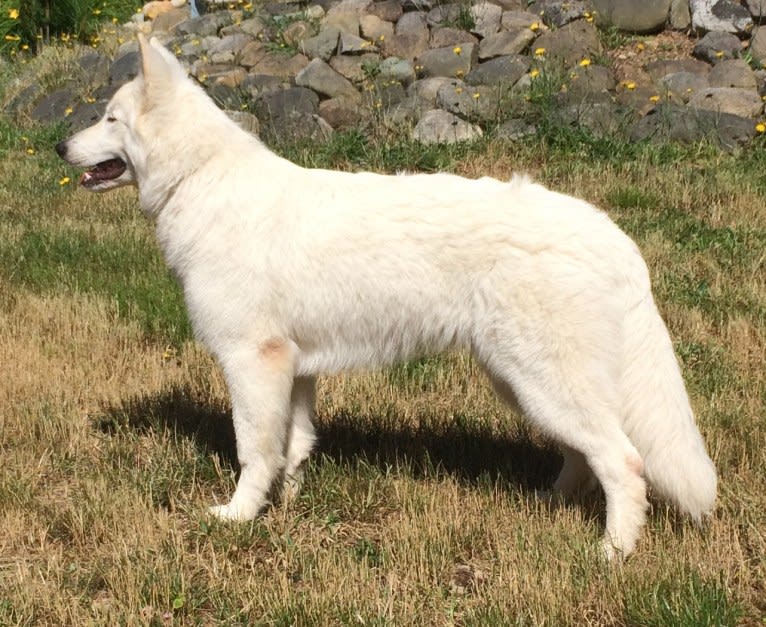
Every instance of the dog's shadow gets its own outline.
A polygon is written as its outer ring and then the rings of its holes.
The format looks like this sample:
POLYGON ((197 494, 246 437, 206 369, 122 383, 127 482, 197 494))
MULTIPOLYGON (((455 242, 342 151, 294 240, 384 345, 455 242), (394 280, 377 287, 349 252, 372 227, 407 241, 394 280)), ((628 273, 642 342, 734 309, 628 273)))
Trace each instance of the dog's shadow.
MULTIPOLYGON (((561 457, 554 446, 534 442, 522 432, 508 433, 456 417, 433 424, 406 425, 390 416, 357 416, 349 412, 341 412, 331 416, 320 416, 316 424, 318 442, 313 454, 314 464, 364 462, 378 467, 384 473, 396 472, 410 475, 417 479, 438 473, 450 476, 462 483, 476 485, 487 481, 507 489, 517 488, 532 490, 549 488, 561 464, 561 457)), ((238 471, 234 431, 229 408, 218 402, 196 398, 185 388, 175 387, 153 396, 135 397, 104 409, 97 420, 97 427, 104 432, 168 430, 188 439, 205 452, 217 454, 224 464, 238 471)))

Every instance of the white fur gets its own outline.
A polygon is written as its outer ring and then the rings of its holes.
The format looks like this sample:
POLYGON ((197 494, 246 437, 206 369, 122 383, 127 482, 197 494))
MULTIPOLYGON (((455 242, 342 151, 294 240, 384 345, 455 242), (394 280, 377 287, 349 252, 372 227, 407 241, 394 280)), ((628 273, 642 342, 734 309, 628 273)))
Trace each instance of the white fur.
POLYGON ((607 216, 584 201, 550 191, 521 176, 505 182, 489 178, 470 180, 448 174, 390 176, 303 169, 273 154, 254 137, 243 132, 188 79, 175 59, 157 43, 140 40, 143 74, 115 94, 103 121, 66 141, 66 159, 83 167, 117 155, 129 163, 126 173, 114 184, 136 183, 143 211, 156 219, 158 238, 168 263, 181 282, 196 333, 221 363, 231 393, 241 477, 230 503, 213 509, 221 518, 250 519, 262 509, 278 476, 292 489, 299 483, 300 469, 314 442, 312 419, 315 375, 356 368, 376 367, 451 348, 469 348, 504 398, 520 407, 528 419, 565 447, 565 463, 555 487, 567 495, 598 479, 608 500, 604 548, 608 556, 632 551, 646 513, 645 477, 661 494, 697 519, 712 510, 717 477, 695 424, 670 340, 651 295, 648 272, 636 246, 607 216))

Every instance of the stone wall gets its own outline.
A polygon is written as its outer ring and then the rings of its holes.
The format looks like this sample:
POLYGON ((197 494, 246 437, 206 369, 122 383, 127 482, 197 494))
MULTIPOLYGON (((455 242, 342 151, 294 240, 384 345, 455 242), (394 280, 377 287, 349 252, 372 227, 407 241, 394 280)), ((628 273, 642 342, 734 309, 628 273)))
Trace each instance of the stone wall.
POLYGON ((246 126, 269 139, 310 138, 319 141, 338 130, 379 125, 396 128, 423 142, 467 140, 488 132, 515 139, 535 133, 540 122, 579 125, 596 134, 619 134, 636 139, 655 137, 689 142, 710 136, 728 148, 745 143, 761 132, 766 78, 760 64, 766 57, 766 28, 759 27, 766 0, 691 0, 539 0, 528 4, 523 0, 438 3, 434 0, 318 0, 309 4, 289 0, 250 4, 240 0, 238 5, 208 6, 209 13, 190 19, 188 8, 152 2, 152 19, 139 15, 134 23, 123 26, 126 41, 110 59, 95 51, 84 51, 78 62, 85 78, 46 95, 32 85, 9 103, 11 108, 40 120, 66 119, 77 129, 98 118, 111 94, 138 71, 137 45, 130 34, 138 30, 158 36, 220 105, 246 126))

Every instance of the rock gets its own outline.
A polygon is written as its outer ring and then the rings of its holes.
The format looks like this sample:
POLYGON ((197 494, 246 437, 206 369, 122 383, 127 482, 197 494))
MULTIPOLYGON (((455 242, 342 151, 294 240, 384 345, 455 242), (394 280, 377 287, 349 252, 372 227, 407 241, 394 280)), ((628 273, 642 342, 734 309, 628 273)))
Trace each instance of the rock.
POLYGON ((307 87, 321 94, 331 98, 341 96, 354 97, 358 97, 358 93, 351 82, 342 76, 321 59, 315 58, 302 70, 295 76, 295 81, 297 85, 307 87))
POLYGON ((766 27, 758 27, 756 30, 751 40, 749 49, 753 59, 762 65, 766 62, 766 27))
POLYGON ((208 48, 207 53, 212 63, 233 63, 238 56, 247 44, 251 42, 250 36, 243 34, 234 34, 221 38, 213 45, 208 48))
POLYGON ((691 143, 709 139, 728 149, 733 149, 746 143, 755 135, 754 125, 751 119, 743 118, 729 114, 685 107, 669 106, 661 106, 638 121, 633 127, 631 134, 631 140, 677 141, 684 143, 691 143))
POLYGON ((416 70, 419 66, 422 76, 438 76, 462 78, 469 73, 478 53, 478 47, 472 44, 466 44, 461 46, 437 48, 425 51, 416 61, 416 70))
POLYGON ((564 108, 559 114, 562 123, 572 126, 576 126, 587 130, 596 137, 618 137, 627 135, 631 124, 636 118, 636 113, 612 102, 600 102, 598 103, 582 103, 564 108))
POLYGON ((331 68, 347 79, 355 83, 361 82, 365 79, 375 74, 379 71, 380 59, 380 55, 371 53, 358 56, 336 56, 331 58, 329 63, 331 68))
POLYGON ((60 122, 72 114, 75 106, 79 99, 74 86, 58 89, 43 97, 40 101, 36 103, 31 112, 30 116, 34 121, 46 123, 60 122))
POLYGON ((376 52, 377 49, 373 42, 351 34, 341 31, 338 46, 338 53, 342 55, 357 54, 362 54, 368 52, 376 52))
POLYGON ((525 120, 516 118, 509 120, 497 127, 495 131, 495 136, 499 138, 514 141, 518 141, 536 135, 537 131, 537 127, 525 120))
POLYGON ((500 25, 502 14, 502 8, 494 4, 487 2, 479 2, 470 6, 469 12, 474 21, 474 26, 470 31, 482 38, 497 33, 500 29, 500 25))
POLYGON ((436 48, 466 44, 467 43, 478 44, 479 40, 473 35, 461 29, 449 27, 434 27, 431 32, 431 39, 430 44, 432 48, 436 48))
POLYGON ((231 24, 231 17, 229 13, 224 11, 217 12, 187 19, 176 26, 176 32, 183 35, 194 35, 201 37, 217 35, 218 31, 223 27, 231 24))
POLYGON ((755 91, 757 88, 757 84, 755 74, 746 61, 739 59, 730 59, 722 61, 712 68, 708 77, 710 87, 726 87, 748 89, 755 91))
POLYGON ((322 101, 319 105, 319 114, 333 129, 344 128, 350 128, 356 126, 362 118, 362 113, 357 99, 352 99, 344 97, 337 97, 322 101))
POLYGON ((591 103, 598 101, 600 96, 606 96, 609 100, 611 97, 609 91, 614 89, 616 84, 616 80, 612 71, 603 66, 592 64, 585 66, 578 66, 572 70, 569 77, 567 97, 570 99, 584 100, 591 103))
POLYGON ((510 30, 526 28, 533 28, 539 33, 542 21, 539 15, 526 11, 504 11, 501 20, 501 30, 510 30))
POLYGON ((670 94, 674 95, 683 102, 687 102, 694 95, 710 86, 707 77, 695 73, 682 71, 665 75, 658 83, 660 87, 670 94))
POLYGON ((415 99, 411 97, 406 97, 405 99, 387 108, 383 113, 383 123, 388 129, 398 130, 411 129, 425 111, 432 107, 423 108, 421 104, 415 99))
POLYGON ((314 143, 327 141, 333 135, 333 129, 324 119, 317 114, 303 113, 296 114, 272 120, 265 124, 261 134, 271 143, 290 141, 309 141, 314 143))
POLYGON ((408 85, 415 80, 415 71, 412 63, 405 59, 401 59, 394 57, 389 57, 381 62, 379 66, 379 75, 382 79, 398 81, 404 85, 408 85))
POLYGON ((337 27, 331 26, 323 28, 316 36, 305 39, 301 42, 300 49, 305 55, 311 59, 318 58, 327 61, 337 50, 340 33, 340 31, 337 27))
POLYGON ((718 31, 745 35, 752 29, 753 21, 748 10, 733 0, 690 0, 690 4, 692 20, 692 27, 696 30, 702 32, 709 32, 718 31))
POLYGON ((716 88, 710 87, 697 93, 689 99, 688 107, 736 115, 742 117, 755 117, 763 111, 763 102, 755 90, 732 88, 716 88))
POLYGON ((529 5, 527 10, 541 16, 545 24, 558 28, 566 25, 585 16, 586 14, 590 15, 590 8, 589 3, 579 0, 537 0, 529 5))
POLYGON ((226 27, 221 29, 221 34, 228 34, 231 29, 236 29, 236 31, 249 35, 254 38, 263 32, 265 28, 265 24, 261 18, 257 17, 254 17, 243 21, 238 24, 239 25, 226 27))
POLYGON ((374 15, 365 15, 360 18, 360 31, 363 37, 379 44, 386 40, 394 36, 394 26, 392 22, 385 21, 374 15))
POLYGON ((474 140, 481 137, 483 133, 479 127, 468 123, 448 112, 441 110, 430 110, 425 113, 412 131, 412 138, 424 144, 449 143, 474 140))
POLYGON ((689 4, 689 0, 671 0, 671 3, 669 15, 669 25, 672 29, 684 31, 688 30, 691 26, 691 14, 689 4))
POLYGON ((418 80, 411 84, 407 91, 407 96, 430 109, 436 108, 436 102, 438 91, 443 85, 448 84, 453 80, 445 77, 432 77, 418 80))
POLYGON ((482 40, 479 46, 478 59, 483 60, 499 56, 518 54, 525 50, 536 37, 533 31, 527 28, 508 31, 504 31, 488 36, 482 40))
POLYGON ((382 0, 374 2, 368 6, 368 13, 377 17, 382 20, 393 23, 397 21, 402 16, 403 12, 402 6, 400 0, 382 0))
POLYGON ((140 57, 137 51, 126 53, 119 57, 113 62, 109 71, 109 79, 112 84, 122 84, 130 81, 138 75, 140 64, 140 57))
POLYGON ((414 36, 427 42, 429 38, 429 32, 427 22, 426 14, 419 12, 406 13, 396 22, 395 35, 405 35, 414 36))
POLYGON ((256 75, 250 74, 244 79, 240 85, 241 89, 249 94, 253 99, 257 99, 280 90, 284 88, 283 81, 280 77, 267 75, 256 75))
POLYGON ((704 62, 694 59, 667 59, 654 61, 646 65, 646 70, 653 82, 657 83, 664 77, 670 74, 681 72, 688 72, 706 78, 710 70, 710 66, 704 62))
POLYGON ((708 33, 694 46, 693 53, 694 56, 714 64, 722 60, 727 59, 736 58, 739 54, 741 50, 741 44, 739 39, 734 35, 729 33, 717 31, 708 33))
POLYGON ((153 0, 143 5, 142 12, 146 19, 152 20, 159 16, 172 10, 175 8, 169 0, 153 0))
POLYGON ((498 57, 482 63, 473 69, 470 73, 465 76, 466 83, 470 85, 501 85, 512 86, 526 73, 530 66, 530 62, 528 58, 520 55, 507 55, 509 56, 498 57))
POLYGON ((289 24, 284 30, 282 34, 282 37, 285 43, 292 46, 299 47, 301 42, 310 37, 315 35, 314 29, 311 24, 303 20, 299 20, 289 24))
POLYGON ((585 58, 590 58, 600 53, 602 49, 599 35, 596 26, 583 20, 570 23, 558 29, 543 34, 534 42, 535 49, 543 49, 545 59, 557 61, 569 67, 585 58))
POLYGON ((312 114, 318 112, 319 98, 311 89, 300 87, 292 87, 273 92, 259 99, 255 104, 256 112, 259 118, 273 120, 282 117, 288 117, 298 113, 308 113, 312 114))
POLYGON ((662 29, 668 18, 671 0, 644 0, 640 3, 633 0, 592 0, 593 7, 597 14, 599 22, 611 25, 623 31, 635 33, 646 33, 655 32, 662 29))
POLYGON ((766 15, 766 0, 745 0, 745 4, 750 14, 760 22, 766 15))
POLYGON ((255 75, 260 74, 280 77, 286 79, 295 78, 299 72, 303 70, 309 63, 308 59, 302 54, 298 54, 288 57, 284 53, 267 51, 265 55, 254 65, 250 69, 250 73, 255 75))
POLYGON ((265 44, 259 41, 251 41, 242 48, 239 55, 238 63, 246 68, 250 68, 254 66, 268 54, 268 50, 265 44))
MULTIPOLYGON (((338 26, 342 30, 349 24, 354 23, 349 19, 354 15, 358 30, 358 25, 359 17, 366 13, 367 7, 371 4, 371 0, 342 0, 335 4, 331 4, 326 9, 325 24, 338 26)), ((359 31, 352 28, 347 31, 357 33, 359 31)))
POLYGON ((428 25, 432 27, 446 25, 453 25, 457 23, 460 18, 462 12, 466 10, 466 6, 455 3, 448 3, 439 5, 429 11, 426 18, 428 25))
POLYGON ((103 99, 93 102, 82 102, 75 107, 73 113, 66 118, 70 131, 75 132, 86 128, 94 124, 103 117, 108 101, 103 99))
POLYGON ((245 111, 237 111, 227 110, 225 113, 244 130, 249 133, 257 136, 260 131, 260 124, 258 118, 254 115, 245 111))
POLYGON ((7 106, 7 110, 13 114, 17 114, 26 110, 29 106, 40 98, 44 94, 39 82, 34 82, 23 89, 11 99, 7 106))
POLYGON ((108 57, 96 51, 88 51, 81 55, 77 60, 77 64, 91 87, 103 85, 109 80, 110 68, 110 61, 108 57))
POLYGON ((406 92, 403 86, 396 81, 382 79, 378 78, 372 84, 370 90, 364 91, 364 97, 367 104, 372 110, 384 110, 403 101, 406 97, 406 92))
POLYGON ((176 29, 177 26, 189 18, 189 10, 185 8, 176 8, 157 16, 152 23, 152 34, 167 33, 173 33, 176 29))
POLYGON ((469 86, 460 80, 453 79, 439 87, 436 100, 438 107, 461 117, 477 120, 489 121, 497 117, 498 107, 497 94, 493 88, 485 86, 469 86))
POLYGON ((402 15, 396 25, 394 35, 382 41, 382 47, 386 55, 413 60, 428 49, 429 33, 423 13, 410 13, 402 15))

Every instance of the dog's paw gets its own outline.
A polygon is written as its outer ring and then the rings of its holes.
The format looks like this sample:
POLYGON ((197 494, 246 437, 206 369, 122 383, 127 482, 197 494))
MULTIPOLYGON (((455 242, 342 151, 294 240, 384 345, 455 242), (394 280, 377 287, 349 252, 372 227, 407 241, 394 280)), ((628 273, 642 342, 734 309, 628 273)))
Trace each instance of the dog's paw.
POLYGON ((240 522, 251 520, 255 517, 257 511, 252 511, 252 508, 244 508, 232 502, 228 503, 230 504, 211 506, 213 507, 208 508, 208 513, 220 520, 240 522))

